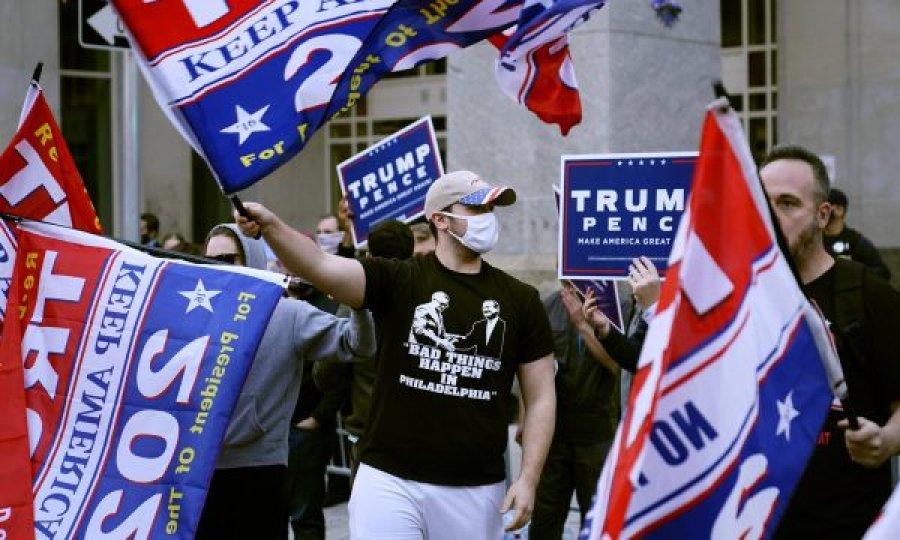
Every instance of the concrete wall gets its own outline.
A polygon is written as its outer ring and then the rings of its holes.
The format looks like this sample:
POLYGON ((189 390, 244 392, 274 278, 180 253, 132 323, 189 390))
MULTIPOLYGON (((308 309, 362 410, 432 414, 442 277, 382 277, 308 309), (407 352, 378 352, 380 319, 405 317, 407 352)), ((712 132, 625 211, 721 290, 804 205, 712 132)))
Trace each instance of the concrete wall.
POLYGON ((501 94, 494 80, 493 64, 497 51, 486 45, 477 46, 450 57, 448 75, 448 170, 469 169, 479 172, 489 181, 514 185, 520 198, 515 207, 498 210, 502 228, 500 245, 488 259, 535 284, 552 279, 556 257, 557 221, 551 185, 558 182, 561 154, 696 150, 706 103, 712 99, 711 80, 720 77, 719 28, 719 1, 704 0, 690 3, 683 19, 671 30, 658 22, 648 2, 621 2, 608 4, 572 35, 572 53, 581 93, 584 120, 564 139, 556 126, 544 124, 527 110, 501 94))
POLYGON ((192 212, 195 203, 192 199, 192 180, 191 175, 192 149, 173 126, 154 99, 151 91, 142 77, 139 85, 141 94, 140 123, 140 152, 142 192, 141 212, 153 212, 160 220, 160 236, 176 231, 188 238, 202 239, 206 231, 193 231, 192 212))
POLYGON ((26 90, 35 66, 39 60, 45 62, 41 82, 46 91, 46 96, 59 121, 60 86, 59 71, 58 0, 2 0, 0 4, 0 144, 4 149, 16 129, 26 90))
POLYGON ((850 200, 848 223, 864 232, 878 247, 899 247, 900 243, 897 232, 900 225, 900 191, 897 172, 900 168, 900 153, 896 150, 900 132, 900 36, 896 29, 900 19, 900 4, 894 0, 794 0, 778 3, 779 97, 779 139, 804 145, 819 153, 835 155, 835 185, 846 191, 850 200))
POLYGON ((300 154, 274 173, 248 190, 245 198, 253 197, 271 208, 289 224, 301 230, 314 231, 320 215, 332 211, 327 203, 330 180, 326 175, 325 152, 325 129, 322 129, 311 138, 309 143, 300 154))

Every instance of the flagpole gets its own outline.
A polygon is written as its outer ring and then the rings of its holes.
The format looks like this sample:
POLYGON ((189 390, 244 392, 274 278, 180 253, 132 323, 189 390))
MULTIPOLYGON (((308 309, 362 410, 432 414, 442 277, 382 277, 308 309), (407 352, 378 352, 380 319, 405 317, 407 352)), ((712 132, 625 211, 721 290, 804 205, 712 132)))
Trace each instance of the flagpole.
MULTIPOLYGON (((237 211, 239 215, 250 221, 254 221, 249 212, 244 205, 243 202, 238 195, 234 194, 227 196, 229 200, 237 211)), ((254 236, 255 239, 259 239, 261 235, 261 232, 254 236)))
MULTIPOLYGON (((769 200, 765 185, 759 179, 771 220, 775 226, 773 227, 777 243, 799 288, 806 298, 811 301, 803 287, 796 264, 791 256, 789 247, 773 208, 769 200)), ((856 430, 860 428, 855 408, 850 400, 848 390, 841 395, 838 391, 838 382, 845 387, 842 370, 840 370, 840 381, 829 380, 830 385, 841 403, 851 429, 856 430)), ((712 84, 714 93, 716 98, 724 98, 728 103, 726 110, 730 107, 729 96, 721 80, 714 80, 712 84)), ((833 369, 829 369, 829 366, 824 366, 829 379, 833 379, 833 369)), ((856 348, 851 340, 843 339, 852 349, 856 348)), ((850 350, 851 354, 856 355, 856 350, 850 350)))
MULTIPOLYGON (((153 256, 174 259, 178 259, 197 264, 210 264, 217 265, 228 264, 218 260, 196 255, 147 246, 142 244, 105 235, 98 234, 87 231, 79 231, 84 233, 102 237, 143 252, 153 256)), ((77 230, 72 227, 46 221, 29 218, 4 212, 0 212, 0 219, 17 223, 26 222, 38 223, 70 230, 77 230)))

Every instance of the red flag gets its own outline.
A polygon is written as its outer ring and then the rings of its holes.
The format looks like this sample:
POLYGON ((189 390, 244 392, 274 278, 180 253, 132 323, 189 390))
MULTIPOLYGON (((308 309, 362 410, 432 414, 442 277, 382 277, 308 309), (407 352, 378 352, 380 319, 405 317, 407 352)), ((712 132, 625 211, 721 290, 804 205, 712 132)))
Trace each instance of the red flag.
MULTIPOLYGON (((0 158, 0 211, 26 218, 54 223, 96 233, 102 232, 99 220, 66 143, 38 84, 32 81, 25 99, 17 132, 0 158)), ((22 363, 4 356, 0 361, 0 455, 5 462, 16 465, 0 469, 0 538, 34 538, 29 435, 26 417, 24 370, 22 363)), ((14 232, 0 223, 0 331, 8 312, 10 320, 18 320, 19 306, 6 306, 11 274, 16 261, 14 232)), ((35 262, 26 258, 25 266, 35 262)))
POLYGON ((29 89, 18 130, 0 158, 0 211, 31 219, 50 222, 94 233, 102 233, 101 225, 67 145, 40 88, 36 83, 32 83, 29 89))
MULTIPOLYGON (((13 356, 0 355, 0 455, 3 461, 15 466, 0 467, 0 538, 19 539, 34 538, 33 515, 33 498, 31 486, 31 472, 29 438, 25 411, 26 407, 23 363, 13 356)), ((16 307, 12 306, 10 320, 18 320, 16 307)), ((0 330, 4 324, 0 319, 0 330)), ((0 221, 0 228, 5 228, 0 221)))

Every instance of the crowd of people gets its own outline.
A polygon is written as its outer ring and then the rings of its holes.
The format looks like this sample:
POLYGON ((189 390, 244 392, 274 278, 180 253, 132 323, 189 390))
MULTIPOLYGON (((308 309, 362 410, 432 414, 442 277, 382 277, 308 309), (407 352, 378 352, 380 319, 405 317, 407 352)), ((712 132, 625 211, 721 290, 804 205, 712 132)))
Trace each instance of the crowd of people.
MULTIPOLYGON (((335 417, 343 408, 351 461, 350 532, 354 539, 500 539, 506 531, 526 531, 533 540, 561 538, 574 493, 583 521, 628 397, 628 390, 662 285, 653 261, 639 256, 630 266, 625 319, 620 329, 602 312, 592 288, 584 292, 566 280, 542 299, 535 288, 494 267, 483 258, 501 239, 495 209, 516 203, 513 188, 490 185, 472 171, 445 174, 427 190, 424 219, 417 223, 385 222, 371 231, 366 255, 357 254, 350 233, 351 210, 343 200, 334 215, 321 216, 314 233, 298 232, 261 204, 246 203, 247 216, 211 229, 200 252, 221 262, 282 271, 294 276, 268 327, 229 426, 197 534, 198 538, 286 538, 290 525, 295 539, 324 538, 324 477, 332 449, 335 417), (507 478, 507 428, 517 421, 522 460, 518 478, 507 478)), ((900 364, 892 355, 900 346, 895 328, 900 319, 900 295, 888 284, 890 273, 869 240, 846 224, 847 195, 831 186, 819 157, 799 146, 777 146, 763 162, 759 173, 805 291, 830 321, 860 429, 850 429, 843 407, 836 401, 775 537, 782 538, 860 538, 892 491, 890 457, 900 454, 900 364)), ((144 244, 183 252, 190 243, 176 234, 158 240, 159 222, 152 214, 143 214, 141 232, 144 244)))

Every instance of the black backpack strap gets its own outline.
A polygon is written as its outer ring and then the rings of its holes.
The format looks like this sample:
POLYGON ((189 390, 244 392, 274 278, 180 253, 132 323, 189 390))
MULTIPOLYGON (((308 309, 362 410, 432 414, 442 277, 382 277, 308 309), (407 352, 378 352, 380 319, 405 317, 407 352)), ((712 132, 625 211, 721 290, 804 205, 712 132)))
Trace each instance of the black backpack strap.
POLYGON ((835 263, 834 302, 835 311, 832 331, 837 341, 839 352, 842 356, 850 355, 845 359, 854 361, 858 365, 866 366, 864 329, 866 317, 863 298, 864 278, 866 267, 861 264, 850 261, 838 259, 835 263))

